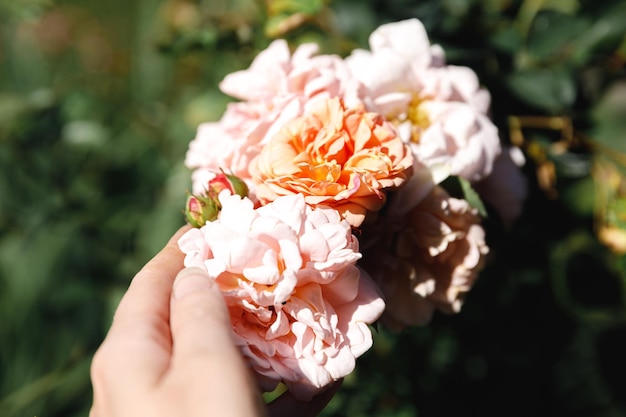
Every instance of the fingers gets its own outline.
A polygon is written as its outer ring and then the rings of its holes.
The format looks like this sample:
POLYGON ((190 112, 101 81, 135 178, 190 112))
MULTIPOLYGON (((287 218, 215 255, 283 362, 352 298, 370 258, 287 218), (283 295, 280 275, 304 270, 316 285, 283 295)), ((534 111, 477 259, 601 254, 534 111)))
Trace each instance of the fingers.
POLYGON ((315 396, 309 401, 302 401, 298 400, 288 391, 267 405, 270 417, 289 417, 293 416, 304 417, 315 417, 325 408, 340 388, 342 380, 338 380, 329 385, 326 389, 315 396))
POLYGON ((97 352, 92 363, 92 379, 94 383, 94 390, 98 391, 100 386, 113 387, 121 392, 134 392, 133 387, 154 385, 168 365, 171 348, 169 325, 169 305, 172 283, 177 273, 182 269, 184 256, 177 247, 177 240, 190 227, 186 226, 178 230, 163 249, 135 276, 119 305, 115 314, 112 325, 105 340, 97 352), (127 378, 118 378, 122 373, 127 378))
POLYGON ((198 356, 229 353, 236 350, 232 336, 230 317, 222 295, 219 289, 205 271, 199 268, 190 267, 182 270, 178 275, 174 283, 171 304, 171 329, 174 342, 174 356, 187 358, 198 356))
POLYGON ((253 416, 261 415, 262 405, 256 386, 253 382, 249 371, 233 338, 231 320, 221 292, 217 286, 203 269, 193 268, 186 268, 178 274, 174 283, 170 312, 170 318, 173 346, 171 368, 168 383, 184 387, 185 395, 203 399, 205 403, 212 406, 212 415, 230 415, 253 416), (219 407, 224 408, 218 412, 219 407))

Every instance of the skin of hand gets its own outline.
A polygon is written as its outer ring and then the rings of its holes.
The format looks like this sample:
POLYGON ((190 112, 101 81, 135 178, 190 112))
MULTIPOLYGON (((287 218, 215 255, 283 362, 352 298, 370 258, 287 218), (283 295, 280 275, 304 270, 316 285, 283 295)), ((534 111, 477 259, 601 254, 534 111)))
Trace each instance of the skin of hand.
POLYGON ((268 405, 264 404, 251 372, 234 343, 229 315, 220 291, 206 273, 198 268, 183 268, 184 256, 177 246, 178 239, 190 226, 184 226, 172 237, 167 244, 134 278, 118 307, 108 334, 94 356, 91 368, 91 374, 94 398, 89 417, 177 417, 214 416, 251 417, 260 416, 283 417, 290 416, 315 417, 333 397, 341 382, 333 384, 309 402, 298 401, 287 392, 268 405))

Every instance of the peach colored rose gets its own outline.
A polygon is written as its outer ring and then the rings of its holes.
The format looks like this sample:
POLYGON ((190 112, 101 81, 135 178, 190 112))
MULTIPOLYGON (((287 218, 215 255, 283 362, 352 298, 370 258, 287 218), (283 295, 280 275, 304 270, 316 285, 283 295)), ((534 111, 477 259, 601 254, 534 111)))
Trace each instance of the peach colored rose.
POLYGON ((302 44, 292 55, 285 40, 277 40, 259 54, 248 69, 235 72, 226 76, 219 86, 223 92, 244 101, 230 104, 219 121, 200 124, 195 139, 191 142, 185 161, 186 165, 193 170, 193 191, 199 193, 209 179, 221 169, 232 173, 247 182, 250 178, 248 167, 251 159, 259 153, 262 146, 287 122, 302 115, 314 102, 340 96, 349 105, 359 105, 364 90, 362 86, 351 74, 344 61, 336 55, 316 55, 318 46, 314 44, 302 44))
POLYGON ((402 219, 388 225, 386 234, 364 253, 361 265, 379 285, 383 293, 387 307, 381 320, 389 327, 399 329, 407 326, 428 324, 435 310, 447 313, 459 312, 464 296, 471 288, 484 263, 485 257, 489 250, 485 242, 484 231, 480 224, 480 218, 466 201, 450 197, 444 189, 436 185, 427 196, 402 219))
POLYGON ((263 204, 283 195, 302 194, 309 205, 325 204, 336 209, 354 226, 358 226, 364 221, 366 214, 380 209, 385 202, 385 191, 399 187, 411 175, 413 159, 409 149, 397 136, 395 129, 377 114, 365 112, 362 106, 348 109, 340 98, 334 98, 316 103, 307 114, 289 123, 266 144, 249 168, 254 182, 256 195, 263 204))
POLYGON ((231 195, 226 191, 218 195, 222 209, 218 218, 199 229, 190 229, 178 242, 185 255, 185 266, 205 268, 221 289, 229 310, 236 342, 251 366, 259 375, 259 380, 265 390, 272 390, 281 380, 298 399, 307 400, 328 384, 349 374, 354 368, 356 359, 372 346, 372 336, 368 324, 373 323, 383 311, 384 304, 374 283, 356 267, 356 262, 361 256, 356 238, 352 235, 350 225, 333 209, 307 206, 302 195, 284 196, 256 209, 249 199, 231 195))

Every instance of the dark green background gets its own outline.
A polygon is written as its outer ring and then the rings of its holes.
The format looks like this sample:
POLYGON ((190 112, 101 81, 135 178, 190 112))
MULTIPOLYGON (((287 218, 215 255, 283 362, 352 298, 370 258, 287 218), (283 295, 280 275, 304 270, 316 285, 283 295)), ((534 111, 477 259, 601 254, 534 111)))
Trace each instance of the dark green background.
POLYGON ((225 74, 244 68, 274 38, 284 36, 294 45, 306 41, 319 41, 323 52, 345 55, 354 47, 367 47, 367 35, 381 23, 413 17, 422 19, 433 41, 445 47, 449 63, 472 66, 493 96, 493 117, 505 142, 509 141, 509 116, 559 117, 572 122, 578 141, 561 147, 561 132, 550 128, 546 118, 539 127, 524 128, 529 195, 523 216, 507 230, 492 215, 485 223, 493 256, 458 316, 437 315, 430 325, 395 334, 379 329, 373 345, 323 415, 328 416, 524 416, 544 414, 555 416, 626 416, 626 345, 625 256, 610 251, 595 235, 603 220, 625 229, 626 192, 598 173, 597 167, 610 168, 622 182, 626 141, 626 2, 615 0, 421 0, 294 0, 272 1, 236 0, 65 0, 0 0, 0 416, 56 417, 86 416, 91 400, 88 364, 110 323, 112 313, 132 276, 185 220, 181 214, 190 174, 183 164, 185 152, 199 122, 219 119, 228 100, 216 87, 225 74), (554 167, 553 186, 540 188, 536 176, 554 167))

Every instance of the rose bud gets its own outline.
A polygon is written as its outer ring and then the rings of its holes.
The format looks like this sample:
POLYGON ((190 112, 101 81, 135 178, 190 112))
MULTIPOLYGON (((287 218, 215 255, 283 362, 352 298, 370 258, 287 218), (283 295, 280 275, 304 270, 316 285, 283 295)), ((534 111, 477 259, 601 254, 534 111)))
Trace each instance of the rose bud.
POLYGON ((234 196, 236 194, 242 197, 246 197, 248 194, 248 188, 244 181, 234 175, 226 174, 223 172, 216 175, 213 179, 209 181, 207 193, 210 197, 214 197, 216 199, 220 192, 227 188, 234 196))
POLYGON ((220 206, 217 200, 209 197, 194 195, 189 195, 186 202, 185 213, 186 218, 190 225, 194 227, 199 228, 205 225, 207 221, 212 221, 216 219, 220 209, 220 206))

